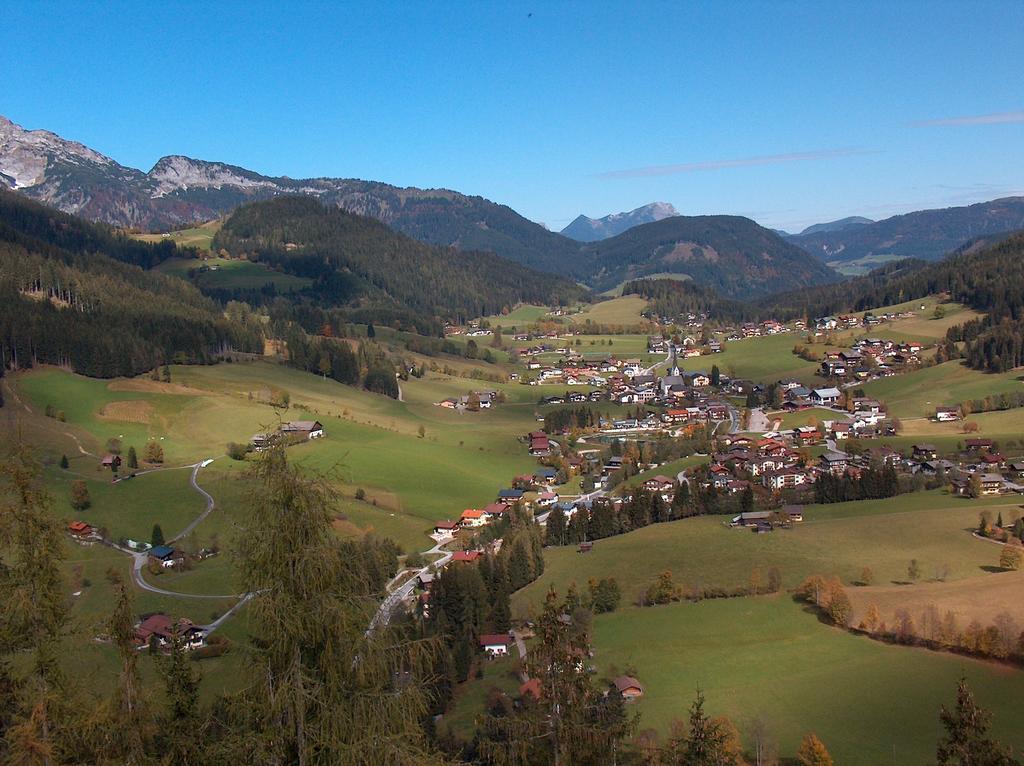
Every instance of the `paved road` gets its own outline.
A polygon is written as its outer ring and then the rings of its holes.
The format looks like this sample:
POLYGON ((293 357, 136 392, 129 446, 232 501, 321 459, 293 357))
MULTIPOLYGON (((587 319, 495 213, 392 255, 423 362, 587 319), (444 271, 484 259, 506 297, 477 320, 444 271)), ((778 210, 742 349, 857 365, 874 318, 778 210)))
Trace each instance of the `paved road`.
POLYGON ((428 572, 431 566, 440 568, 447 564, 452 558, 452 553, 442 548, 453 540, 444 540, 423 553, 423 555, 432 555, 441 554, 441 558, 419 569, 401 586, 389 594, 381 604, 370 623, 367 634, 371 633, 379 626, 387 626, 396 608, 410 597, 416 586, 417 579, 420 575, 428 572))
POLYGON ((190 481, 192 487, 205 498, 206 504, 205 510, 182 531, 177 535, 169 540, 169 542, 175 542, 185 537, 193 531, 215 508, 215 503, 214 498, 197 484, 198 471, 213 462, 214 458, 210 458, 194 465, 190 481))

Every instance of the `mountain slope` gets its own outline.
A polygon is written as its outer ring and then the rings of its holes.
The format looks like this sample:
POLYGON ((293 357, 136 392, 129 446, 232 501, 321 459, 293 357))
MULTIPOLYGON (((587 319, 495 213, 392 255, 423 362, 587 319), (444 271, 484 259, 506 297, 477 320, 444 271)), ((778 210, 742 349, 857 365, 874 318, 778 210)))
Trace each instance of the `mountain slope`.
POLYGON ((917 257, 926 260, 937 260, 967 241, 985 235, 1002 233, 1024 228, 1024 197, 1010 197, 962 207, 920 211, 893 217, 873 223, 835 231, 806 232, 788 237, 788 241, 829 262, 850 262, 869 256, 917 257))
POLYGON ((843 231, 863 225, 874 223, 872 219, 859 216, 848 217, 829 222, 815 224, 807 227, 797 236, 804 236, 808 235, 843 231))
POLYGON ((608 289, 628 280, 662 273, 685 274, 728 298, 747 299, 791 288, 827 283, 836 279, 835 273, 821 262, 749 219, 737 216, 678 216, 635 227, 613 238, 585 246, 575 264, 577 277, 589 276, 588 283, 598 290, 608 289))
POLYGON ((323 205, 315 199, 300 196, 291 196, 243 205, 227 219, 213 240, 214 249, 266 263, 276 269, 314 280, 314 285, 303 292, 319 307, 389 307, 432 317, 465 319, 492 314, 521 302, 559 304, 581 299, 585 292, 570 280, 535 271, 488 252, 470 252, 428 245, 394 231, 377 220, 323 205))
POLYGON ((323 178, 300 180, 268 177, 233 165, 197 160, 178 155, 164 157, 147 173, 124 166, 84 146, 46 131, 28 131, 0 116, 0 182, 32 198, 86 218, 128 228, 164 230, 219 217, 243 203, 286 194, 306 194, 353 213, 371 216, 421 241, 468 250, 485 249, 533 267, 550 270, 552 264, 576 251, 577 243, 524 218, 510 208, 485 199, 443 189, 402 188, 371 181, 323 178))
POLYGON ((679 214, 670 203, 654 202, 627 212, 612 214, 595 220, 582 214, 560 232, 564 235, 580 242, 592 242, 610 238, 641 224, 655 222, 679 214))
POLYGON ((137 374, 169 360, 204 362, 228 348, 256 352, 263 350, 259 331, 246 329, 225 319, 217 305, 182 280, 148 271, 108 256, 105 250, 131 261, 157 261, 172 248, 120 241, 106 230, 5 191, 0 191, 0 363, 22 368, 38 363, 60 364, 84 374, 100 377, 137 374))

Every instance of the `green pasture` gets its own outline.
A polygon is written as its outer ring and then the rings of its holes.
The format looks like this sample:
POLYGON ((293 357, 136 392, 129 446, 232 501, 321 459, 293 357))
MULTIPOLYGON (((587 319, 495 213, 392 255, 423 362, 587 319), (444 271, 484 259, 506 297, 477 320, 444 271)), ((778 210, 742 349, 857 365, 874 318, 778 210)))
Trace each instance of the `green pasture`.
POLYGON ((582 587, 591 577, 618 577, 626 602, 633 602, 661 571, 671 570, 677 584, 687 587, 737 587, 747 585, 755 568, 763 577, 772 566, 779 570, 785 587, 793 587, 810 574, 840 577, 844 583, 855 583, 866 565, 873 570, 877 583, 906 581, 909 561, 917 558, 925 580, 943 574, 950 580, 981 576, 997 562, 996 550, 968 534, 976 526, 980 508, 1015 510, 1020 506, 1011 499, 995 497, 974 501, 952 497, 940 490, 905 495, 892 499, 804 507, 805 522, 759 536, 743 528, 729 528, 727 516, 706 516, 653 525, 622 535, 595 541, 592 552, 580 555, 572 545, 545 549, 545 571, 539 579, 513 596, 514 612, 524 617, 541 602, 550 585, 563 592, 573 580, 582 587))
POLYGON ((773 597, 745 598, 647 608, 628 608, 595 618, 593 642, 599 677, 611 678, 628 671, 645 685, 645 695, 634 708, 641 714, 641 729, 653 728, 664 737, 674 720, 684 720, 698 687, 706 694, 706 713, 732 717, 749 748, 753 720, 760 719, 783 756, 793 757, 804 734, 814 731, 827 746, 836 763, 845 766, 923 766, 934 762, 935 746, 942 732, 938 717, 940 704, 952 705, 959 676, 964 675, 981 704, 994 711, 993 735, 1018 750, 1024 745, 1024 735, 1017 723, 1024 714, 1024 675, 1018 670, 929 650, 891 646, 826 626, 784 595, 773 597))
POLYGON ((999 374, 986 373, 968 368, 959 361, 955 360, 905 374, 870 382, 863 386, 866 395, 880 400, 886 403, 890 415, 901 418, 932 417, 937 406, 954 406, 963 401, 1006 392, 1016 392, 1022 390, 1021 373, 1017 371, 999 374))

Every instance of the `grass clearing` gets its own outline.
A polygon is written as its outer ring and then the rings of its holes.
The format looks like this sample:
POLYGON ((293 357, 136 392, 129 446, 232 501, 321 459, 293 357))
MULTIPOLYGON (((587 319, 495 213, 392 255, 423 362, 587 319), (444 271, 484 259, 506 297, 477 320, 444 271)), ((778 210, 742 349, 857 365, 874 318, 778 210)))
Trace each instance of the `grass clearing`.
POLYGON ((753 718, 762 717, 783 755, 793 756, 804 733, 815 731, 838 763, 847 766, 874 766, 891 763, 920 766, 932 761, 941 731, 937 708, 953 701, 957 679, 965 674, 980 703, 995 712, 993 735, 1019 750, 1024 744, 1024 735, 1017 723, 1024 714, 1024 674, 1018 670, 922 649, 890 646, 825 626, 785 596, 722 600, 651 608, 631 608, 594 618, 595 663, 602 676, 613 677, 630 668, 647 689, 638 704, 642 728, 653 728, 664 736, 674 719, 683 719, 698 687, 706 693, 706 713, 730 715, 742 733, 749 732, 753 718))
POLYGON ((180 247, 193 247, 206 251, 211 251, 212 240, 223 224, 223 220, 218 219, 204 223, 194 227, 164 233, 148 234, 137 234, 132 236, 140 240, 153 243, 170 240, 180 247))
POLYGON ((968 368, 959 361, 955 360, 905 374, 870 382, 862 386, 867 396, 876 398, 886 403, 892 416, 901 418, 928 417, 934 415, 935 406, 954 406, 965 400, 980 398, 991 395, 1020 391, 1024 385, 1021 381, 1022 375, 1020 370, 999 374, 990 374, 968 368))
POLYGON ((648 302, 645 298, 637 295, 630 295, 610 299, 593 304, 580 313, 569 315, 568 319, 573 325, 585 324, 589 321, 596 324, 609 325, 637 325, 644 321, 641 314, 647 308, 648 302))

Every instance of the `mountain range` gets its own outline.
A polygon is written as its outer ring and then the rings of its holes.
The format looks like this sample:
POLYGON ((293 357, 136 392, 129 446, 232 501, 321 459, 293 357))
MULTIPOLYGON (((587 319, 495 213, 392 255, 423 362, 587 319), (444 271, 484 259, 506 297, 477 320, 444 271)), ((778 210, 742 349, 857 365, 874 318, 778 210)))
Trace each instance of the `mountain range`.
POLYGON ((885 257, 913 257, 925 260, 938 260, 972 239, 1024 229, 1024 197, 1009 197, 960 207, 919 211, 891 217, 883 220, 836 228, 834 224, 827 224, 828 228, 810 227, 797 235, 788 235, 786 239, 826 262, 837 265, 873 257, 881 260, 885 257))
POLYGON ((581 214, 561 231, 562 235, 581 242, 594 242, 618 235, 638 225, 655 222, 670 217, 679 216, 678 212, 671 203, 653 202, 630 211, 612 214, 598 219, 593 219, 581 214))

